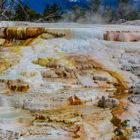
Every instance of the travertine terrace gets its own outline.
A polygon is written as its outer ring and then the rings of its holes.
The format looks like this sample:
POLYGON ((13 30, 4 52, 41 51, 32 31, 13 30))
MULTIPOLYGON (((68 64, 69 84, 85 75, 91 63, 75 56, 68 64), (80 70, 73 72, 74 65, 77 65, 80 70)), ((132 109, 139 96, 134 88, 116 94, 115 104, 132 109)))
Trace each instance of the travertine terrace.
POLYGON ((140 126, 139 121, 140 112, 140 87, 139 83, 140 73, 139 71, 140 67, 140 27, 127 25, 88 25, 59 23, 57 24, 46 24, 19 22, 1 22, 0 25, 0 140, 47 140, 57 140, 61 139, 68 140, 130 140, 128 139, 136 140, 140 138, 140 126))

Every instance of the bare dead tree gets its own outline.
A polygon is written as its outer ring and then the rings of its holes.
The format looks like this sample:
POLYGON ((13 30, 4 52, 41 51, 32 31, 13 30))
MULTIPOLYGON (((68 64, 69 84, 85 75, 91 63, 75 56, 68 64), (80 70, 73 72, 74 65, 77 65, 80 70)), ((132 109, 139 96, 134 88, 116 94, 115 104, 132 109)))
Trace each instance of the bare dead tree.
POLYGON ((25 13, 27 20, 29 20, 29 16, 25 9, 24 8, 22 2, 19 0, 8 0, 10 1, 6 0, 0 0, 0 20, 12 20, 15 15, 16 9, 15 10, 16 6, 16 5, 20 6, 24 13, 25 13))
POLYGON ((12 12, 13 8, 12 10, 11 5, 12 3, 6 5, 7 2, 10 2, 6 0, 0 0, 0 19, 3 20, 9 20, 12 15, 12 12))

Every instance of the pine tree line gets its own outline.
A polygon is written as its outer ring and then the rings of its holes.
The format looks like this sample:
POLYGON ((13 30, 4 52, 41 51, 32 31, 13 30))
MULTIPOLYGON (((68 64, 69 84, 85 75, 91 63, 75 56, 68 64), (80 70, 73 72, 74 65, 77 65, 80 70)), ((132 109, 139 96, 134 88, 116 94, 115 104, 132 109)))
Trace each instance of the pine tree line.
POLYGON ((0 20, 7 20, 26 21, 45 22, 55 22, 60 20, 69 22, 85 22, 90 21, 88 22, 94 23, 98 23, 99 19, 101 23, 103 21, 108 22, 112 22, 117 21, 121 19, 125 21, 126 20, 131 20, 140 19, 140 9, 137 11, 134 10, 129 4, 128 0, 118 0, 119 2, 118 8, 114 9, 111 6, 105 5, 101 9, 101 0, 91 0, 90 4, 88 8, 82 8, 79 6, 75 6, 71 7, 71 10, 67 10, 64 12, 59 5, 55 4, 51 5, 47 5, 43 14, 40 14, 33 10, 32 10, 26 5, 19 0, 10 0, 11 4, 10 2, 8 6, 5 6, 5 2, 8 0, 0 0, 0 20), (16 2, 16 7, 15 5, 16 2))
POLYGON ((40 14, 33 10, 29 8, 29 7, 19 0, 10 0, 10 2, 7 6, 6 4, 6 0, 0 0, 0 20, 6 20, 23 21, 41 21, 41 20, 50 22, 52 21, 56 21, 61 18, 62 13, 61 11, 61 7, 59 7, 59 6, 55 4, 51 5, 46 5, 46 6, 45 10, 43 14, 40 14))

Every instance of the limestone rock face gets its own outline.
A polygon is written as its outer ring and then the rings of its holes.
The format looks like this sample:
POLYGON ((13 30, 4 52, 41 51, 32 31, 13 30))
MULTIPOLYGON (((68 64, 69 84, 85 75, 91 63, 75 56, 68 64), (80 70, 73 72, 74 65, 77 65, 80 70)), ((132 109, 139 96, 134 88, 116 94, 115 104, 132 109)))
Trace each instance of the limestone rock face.
POLYGON ((127 31, 107 31, 104 35, 104 40, 113 41, 128 42, 133 42, 140 41, 140 32, 135 31, 131 32, 127 31))
POLYGON ((25 28, 8 27, 9 28, 4 27, 0 29, 0 38, 9 39, 26 39, 36 37, 44 32, 45 32, 44 28, 35 27, 25 28))
POLYGON ((11 140, 19 139, 20 140, 43 140, 50 139, 57 140, 61 139, 68 140, 112 140, 119 140, 123 139, 136 138, 136 134, 132 132, 134 124, 138 131, 139 100, 139 95, 135 95, 139 86, 139 68, 140 64, 139 57, 139 36, 140 28, 133 26, 107 25, 92 25, 70 24, 60 23, 62 24, 42 24, 15 22, 6 23, 0 24, 0 82, 0 138, 5 139, 11 138, 11 140), (123 125, 129 120, 129 125, 123 125))

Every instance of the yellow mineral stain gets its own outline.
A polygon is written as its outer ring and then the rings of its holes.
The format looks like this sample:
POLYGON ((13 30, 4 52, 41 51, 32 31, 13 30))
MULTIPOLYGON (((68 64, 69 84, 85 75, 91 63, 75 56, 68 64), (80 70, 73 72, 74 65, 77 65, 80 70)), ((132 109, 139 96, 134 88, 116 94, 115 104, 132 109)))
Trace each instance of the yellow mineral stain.
POLYGON ((74 66, 75 65, 73 60, 69 59, 65 56, 64 56, 62 57, 61 57, 57 60, 59 64, 61 64, 65 66, 74 66))
POLYGON ((32 72, 28 73, 24 71, 21 71, 20 74, 21 75, 27 78, 31 78, 37 75, 37 73, 36 72, 32 72))
POLYGON ((117 107, 112 109, 112 114, 113 116, 112 121, 115 126, 120 127, 121 122, 121 118, 119 117, 124 111, 124 106, 121 102, 117 107))
POLYGON ((20 46, 15 46, 17 47, 12 47, 8 48, 9 51, 13 53, 15 53, 19 55, 23 54, 22 53, 21 51, 22 47, 20 46))
POLYGON ((0 58, 0 73, 4 72, 6 70, 10 67, 11 67, 10 63, 5 59, 4 58, 0 58))
POLYGON ((20 43, 24 46, 29 45, 34 41, 34 38, 28 38, 30 39, 25 39, 27 40, 23 41, 23 43, 20 43))
POLYGON ((36 60, 32 61, 32 63, 37 64, 43 66, 48 66, 46 65, 50 62, 53 63, 55 61, 54 58, 50 57, 46 57, 48 58, 39 58, 36 60))

